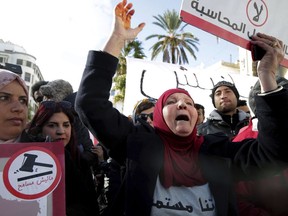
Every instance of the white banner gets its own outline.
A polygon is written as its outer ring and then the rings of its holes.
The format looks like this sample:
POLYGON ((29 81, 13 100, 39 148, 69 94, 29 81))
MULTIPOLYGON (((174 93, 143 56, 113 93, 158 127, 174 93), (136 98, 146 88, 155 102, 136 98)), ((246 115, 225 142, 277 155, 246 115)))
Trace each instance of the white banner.
POLYGON ((258 32, 260 32, 271 35, 283 41, 284 45, 285 58, 281 64, 286 67, 288 67, 288 51, 287 47, 288 43, 288 24, 286 16, 287 15, 288 1, 284 0, 238 0, 183 0, 182 3, 180 15, 183 21, 201 29, 249 50, 249 37, 258 32))
POLYGON ((200 103, 205 107, 207 115, 214 109, 211 98, 210 99, 211 90, 218 81, 225 80, 235 84, 239 92, 242 99, 247 99, 249 94, 250 88, 254 85, 257 80, 257 77, 243 75, 239 75, 239 71, 230 67, 226 67, 219 64, 206 69, 184 67, 179 65, 145 60, 130 58, 126 58, 127 62, 126 90, 124 103, 123 114, 127 116, 132 114, 134 106, 137 101, 147 97, 158 98, 166 90, 172 88, 182 88, 188 90, 196 103, 200 103))

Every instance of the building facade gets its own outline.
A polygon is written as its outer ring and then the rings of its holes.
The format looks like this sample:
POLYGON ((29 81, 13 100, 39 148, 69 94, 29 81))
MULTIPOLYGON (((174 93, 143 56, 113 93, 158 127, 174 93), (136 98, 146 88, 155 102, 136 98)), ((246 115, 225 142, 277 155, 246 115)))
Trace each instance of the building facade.
MULTIPOLYGON (((7 41, 6 42, 1 39, 0 40, 0 64, 1 64, 9 68, 10 67, 14 65, 20 66, 22 70, 18 73, 19 72, 15 72, 18 74, 24 79, 29 90, 29 106, 31 107, 30 111, 33 112, 37 109, 37 106, 32 97, 31 92, 31 86, 35 83, 41 80, 45 80, 37 64, 36 63, 36 57, 26 52, 24 48, 20 46, 7 41)), ((35 113, 29 113, 33 115, 35 113)))

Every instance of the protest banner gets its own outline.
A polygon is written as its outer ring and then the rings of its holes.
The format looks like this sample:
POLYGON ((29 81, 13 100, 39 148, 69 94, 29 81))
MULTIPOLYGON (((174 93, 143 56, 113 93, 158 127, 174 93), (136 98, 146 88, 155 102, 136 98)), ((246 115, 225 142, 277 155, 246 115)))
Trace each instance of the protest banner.
POLYGON ((246 1, 232 0, 218 0, 214 1, 208 0, 183 0, 181 5, 180 16, 183 21, 187 23, 224 39, 248 50, 250 50, 249 40, 251 36, 258 32, 264 33, 275 37, 283 41, 284 45, 284 51, 285 55, 281 65, 288 67, 288 24, 286 21, 286 9, 288 6, 288 1, 284 0, 277 0, 276 2, 272 0, 250 0, 246 1))
POLYGON ((126 58, 127 65, 126 86, 123 113, 128 116, 132 114, 134 106, 138 100, 149 97, 157 99, 164 91, 170 88, 182 88, 187 90, 191 95, 196 103, 199 103, 205 106, 207 113, 209 113, 214 109, 211 98, 210 99, 211 90, 215 84, 219 81, 225 80, 235 84, 239 92, 242 99, 248 99, 250 88, 254 85, 258 78, 252 76, 239 74, 239 70, 230 67, 226 67, 220 64, 216 64, 206 68, 183 66, 179 65, 132 58, 126 58))

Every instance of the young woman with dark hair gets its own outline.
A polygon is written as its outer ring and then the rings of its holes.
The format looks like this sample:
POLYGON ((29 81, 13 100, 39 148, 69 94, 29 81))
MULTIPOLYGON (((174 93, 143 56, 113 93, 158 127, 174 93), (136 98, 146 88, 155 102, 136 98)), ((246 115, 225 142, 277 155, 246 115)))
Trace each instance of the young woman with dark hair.
POLYGON ((73 126, 74 122, 74 115, 71 103, 66 101, 57 102, 53 101, 42 101, 40 106, 28 127, 27 132, 29 136, 38 140, 42 137, 43 140, 55 142, 61 142, 65 147, 65 170, 66 204, 66 216, 82 216, 99 215, 99 209, 97 201, 97 197, 91 171, 90 166, 81 154, 77 145, 75 138, 74 130, 73 126))

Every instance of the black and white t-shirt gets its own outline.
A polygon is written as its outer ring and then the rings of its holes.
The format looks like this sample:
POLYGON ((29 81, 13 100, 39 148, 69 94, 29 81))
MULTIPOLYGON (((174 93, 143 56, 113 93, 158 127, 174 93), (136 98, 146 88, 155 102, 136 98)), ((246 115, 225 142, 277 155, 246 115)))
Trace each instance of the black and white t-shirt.
POLYGON ((173 186, 166 189, 162 186, 158 177, 154 193, 152 210, 151 211, 151 216, 163 216, 167 215, 172 216, 216 216, 216 212, 214 200, 213 196, 210 191, 208 184, 209 183, 199 186, 188 187, 180 186, 181 187, 173 186))

